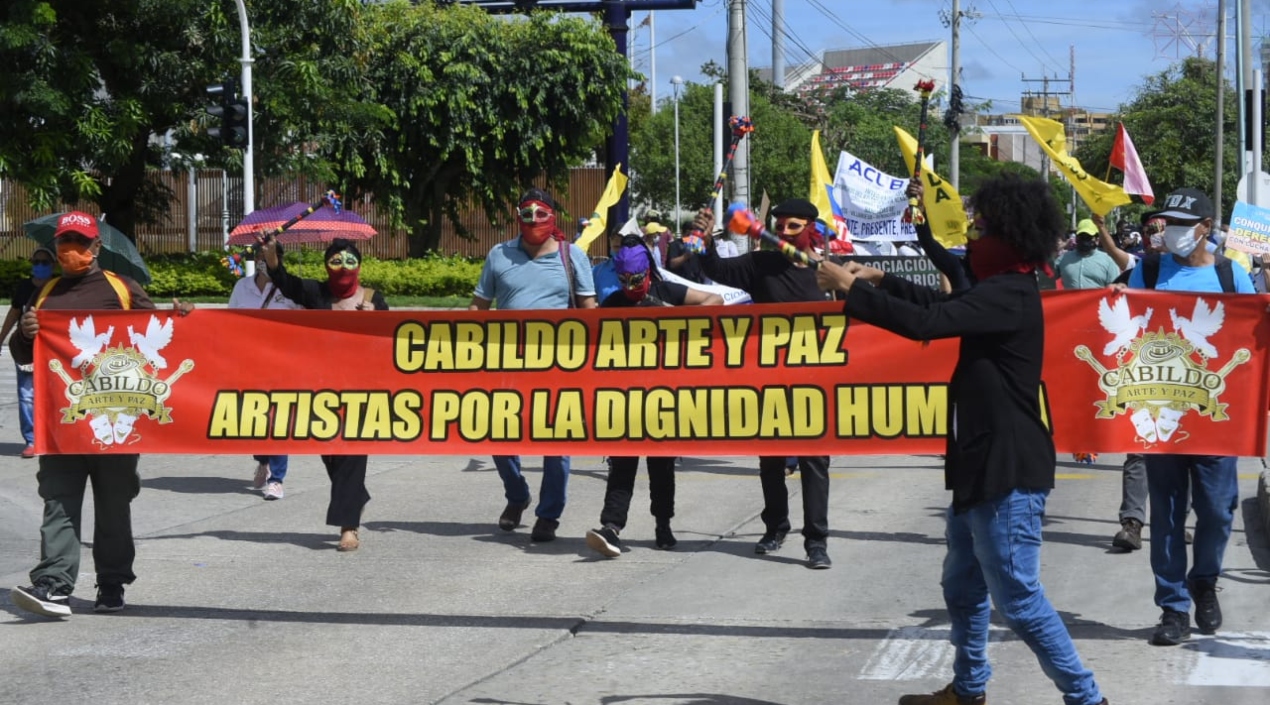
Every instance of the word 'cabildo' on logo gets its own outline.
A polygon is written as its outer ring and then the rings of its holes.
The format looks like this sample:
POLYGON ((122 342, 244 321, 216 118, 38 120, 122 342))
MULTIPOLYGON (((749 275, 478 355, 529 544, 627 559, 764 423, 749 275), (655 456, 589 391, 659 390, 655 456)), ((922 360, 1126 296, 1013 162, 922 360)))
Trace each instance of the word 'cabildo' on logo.
POLYGON ((113 326, 98 334, 91 314, 81 321, 71 318, 67 337, 79 352, 70 362, 70 369, 79 373, 80 379, 74 379, 59 359, 49 360, 49 367, 66 385, 65 394, 70 406, 62 408, 62 424, 73 424, 86 419, 97 444, 102 447, 136 442, 140 437, 135 431, 135 422, 143 415, 160 424, 171 423, 170 409, 164 405, 176 381, 194 368, 194 362, 188 359, 181 362, 177 370, 165 379, 159 379, 160 371, 168 367, 168 362, 160 353, 172 340, 172 319, 162 323, 152 315, 145 331, 139 334, 130 325, 127 330, 131 347, 110 346, 115 330, 113 326))
POLYGON ((1219 395, 1226 390, 1226 378, 1237 366, 1251 360, 1249 349, 1239 348, 1218 370, 1209 370, 1208 363, 1219 358, 1219 352, 1209 338, 1217 334, 1224 322, 1224 306, 1220 301, 1211 307, 1201 298, 1197 298, 1190 317, 1181 316, 1176 309, 1169 309, 1173 332, 1149 331, 1154 310, 1148 307, 1141 314, 1133 315, 1126 297, 1120 296, 1113 301, 1109 298, 1099 301, 1099 321, 1112 338, 1103 349, 1103 357, 1114 356, 1116 365, 1109 369, 1096 359, 1088 347, 1079 344, 1074 350, 1075 356, 1089 364, 1099 374, 1098 385, 1107 398, 1098 402, 1096 418, 1109 419, 1126 413, 1135 430, 1137 439, 1147 448, 1158 443, 1181 442, 1191 435, 1181 427, 1185 415, 1192 410, 1215 421, 1227 421, 1226 404, 1219 402, 1219 395))

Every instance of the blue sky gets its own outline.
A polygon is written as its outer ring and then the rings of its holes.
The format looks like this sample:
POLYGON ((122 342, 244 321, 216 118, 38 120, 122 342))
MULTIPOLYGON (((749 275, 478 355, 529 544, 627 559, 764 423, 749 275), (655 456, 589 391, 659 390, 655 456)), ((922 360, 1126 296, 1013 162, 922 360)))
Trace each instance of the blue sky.
MULTIPOLYGON (((1197 41, 1207 41, 1207 56, 1212 57, 1216 24, 1216 1, 1162 0, 962 0, 961 9, 979 12, 979 19, 962 21, 962 86, 966 96, 993 101, 994 112, 1018 111, 1021 93, 1028 88, 1039 91, 1041 83, 1023 83, 1021 78, 1061 78, 1055 90, 1065 91, 1070 64, 1069 47, 1075 47, 1075 103, 1093 110, 1111 111, 1130 100, 1145 76, 1161 72, 1177 60, 1178 46, 1168 34, 1160 15, 1176 16, 1197 41)), ((950 12, 951 0, 784 0, 787 32, 785 51, 787 66, 803 62, 809 54, 824 50, 950 39, 951 33, 941 22, 940 11, 950 12)), ((704 81, 698 68, 709 59, 726 65, 727 0, 699 0, 696 10, 658 11, 655 18, 657 98, 670 96, 672 76, 677 74, 690 81, 704 81)), ((748 0, 748 42, 751 67, 771 66, 771 0, 748 0)), ((650 33, 647 27, 638 27, 646 13, 635 13, 631 22, 636 67, 648 77, 650 33)), ((1270 0, 1254 0, 1254 38, 1269 31, 1270 0)), ((1235 35, 1234 8, 1239 0, 1227 0, 1230 38, 1235 35)), ((1234 41, 1227 48, 1228 70, 1233 70, 1234 41)), ((1194 51, 1185 41, 1180 47, 1183 54, 1194 51)))

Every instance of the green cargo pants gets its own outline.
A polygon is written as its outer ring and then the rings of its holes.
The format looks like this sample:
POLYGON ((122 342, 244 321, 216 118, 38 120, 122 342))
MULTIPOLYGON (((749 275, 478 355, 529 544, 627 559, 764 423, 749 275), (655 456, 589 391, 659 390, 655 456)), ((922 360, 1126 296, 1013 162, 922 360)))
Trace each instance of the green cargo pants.
POLYGON ((40 496, 45 500, 41 537, 41 561, 29 574, 33 584, 43 580, 53 582, 56 588, 67 593, 73 590, 79 574, 81 525, 84 494, 88 480, 92 481, 95 515, 93 554, 98 583, 130 584, 136 577, 132 570, 135 553, 129 503, 139 494, 138 455, 62 455, 40 457, 37 477, 40 496))

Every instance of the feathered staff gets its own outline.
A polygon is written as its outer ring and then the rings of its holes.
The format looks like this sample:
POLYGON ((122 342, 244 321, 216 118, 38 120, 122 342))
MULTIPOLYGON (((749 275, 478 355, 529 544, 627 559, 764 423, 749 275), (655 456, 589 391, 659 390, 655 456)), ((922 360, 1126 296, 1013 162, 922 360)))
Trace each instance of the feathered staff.
MULTIPOLYGON (((918 81, 914 89, 920 94, 920 115, 913 178, 915 179, 920 177, 925 154, 925 141, 929 103, 936 83, 932 80, 918 81)), ((909 206, 904 215, 903 221, 920 225, 925 223, 925 215, 921 208, 919 200, 915 197, 910 197, 909 206)))
MULTIPOLYGON (((740 142, 745 136, 754 131, 753 121, 748 117, 742 116, 734 116, 728 120, 731 131, 731 142, 723 166, 714 183, 708 203, 714 203, 721 193, 725 183, 728 171, 733 161, 740 142)), ((699 254, 703 253, 705 248, 703 234, 694 228, 690 233, 683 238, 684 245, 692 252, 699 254)), ((706 211, 711 211, 707 206, 706 211)))

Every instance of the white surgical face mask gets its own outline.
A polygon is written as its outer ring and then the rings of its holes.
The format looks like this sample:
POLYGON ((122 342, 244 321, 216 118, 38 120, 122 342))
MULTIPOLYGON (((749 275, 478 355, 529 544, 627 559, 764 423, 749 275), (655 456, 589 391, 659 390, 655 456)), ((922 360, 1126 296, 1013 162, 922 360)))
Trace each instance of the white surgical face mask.
POLYGON ((1167 225, 1164 231, 1164 243, 1169 252, 1181 258, 1186 258, 1195 250, 1198 243, 1195 234, 1196 226, 1188 226, 1167 225))

